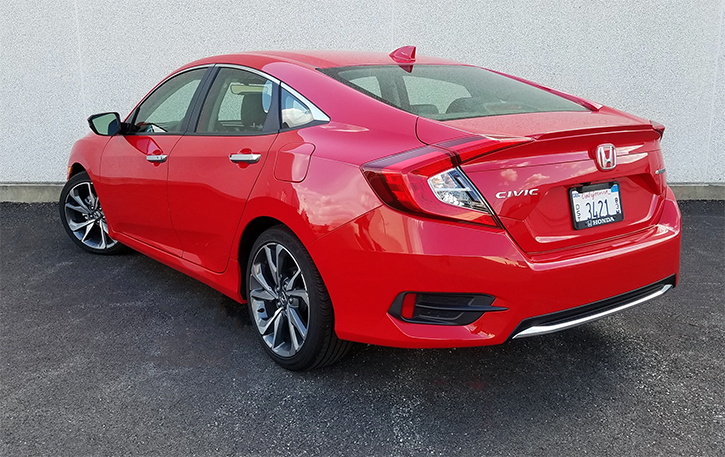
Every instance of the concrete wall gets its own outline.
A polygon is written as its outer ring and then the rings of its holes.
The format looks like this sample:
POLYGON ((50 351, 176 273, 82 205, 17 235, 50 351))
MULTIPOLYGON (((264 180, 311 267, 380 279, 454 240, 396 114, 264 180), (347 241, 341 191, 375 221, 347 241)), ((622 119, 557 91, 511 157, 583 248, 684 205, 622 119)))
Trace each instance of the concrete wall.
POLYGON ((144 2, 69 0, 2 0, 0 10, 0 182, 55 182, 64 180, 67 160, 72 143, 88 131, 84 120, 89 114, 108 110, 126 114, 155 83, 183 63, 208 55, 263 49, 343 49, 389 51, 401 45, 416 44, 419 53, 446 57, 508 72, 664 123, 668 128, 662 143, 670 182, 725 183, 725 45, 723 38, 724 0, 489 0, 485 1, 383 0, 349 2, 322 0, 293 0, 281 3, 237 0, 144 2))

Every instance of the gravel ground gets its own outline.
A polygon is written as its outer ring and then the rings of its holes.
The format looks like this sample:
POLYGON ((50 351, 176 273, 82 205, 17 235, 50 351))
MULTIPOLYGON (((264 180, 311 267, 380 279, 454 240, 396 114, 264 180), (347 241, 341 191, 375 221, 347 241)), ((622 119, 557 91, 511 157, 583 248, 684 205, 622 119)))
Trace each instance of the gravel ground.
POLYGON ((406 350, 360 345, 338 365, 308 373, 290 373, 274 365, 259 347, 244 308, 210 288, 137 253, 115 256, 96 256, 82 252, 65 236, 54 205, 1 204, 0 218, 0 454, 10 456, 35 455, 70 456, 97 455, 372 455, 376 456, 421 455, 723 455, 725 447, 725 411, 724 202, 683 202, 684 227, 681 286, 652 302, 604 320, 553 335, 517 340, 495 347, 448 350, 406 350))

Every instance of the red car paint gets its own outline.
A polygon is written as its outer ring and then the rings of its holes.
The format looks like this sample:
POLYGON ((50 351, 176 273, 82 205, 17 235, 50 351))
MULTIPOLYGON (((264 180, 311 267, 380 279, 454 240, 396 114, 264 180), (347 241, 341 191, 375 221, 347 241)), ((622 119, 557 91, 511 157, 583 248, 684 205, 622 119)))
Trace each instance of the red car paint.
MULTIPOLYGON (((287 84, 324 112, 331 121, 298 129, 251 136, 180 135, 118 135, 108 138, 90 134, 74 146, 69 163, 74 173, 86 169, 103 204, 112 238, 209 285, 242 303, 249 240, 245 238, 256 226, 273 220, 286 226, 304 243, 325 282, 334 307, 336 332, 341 339, 400 347, 446 347, 497 344, 508 340, 522 320, 607 299, 679 274, 680 214, 672 192, 665 183, 659 140, 663 126, 566 94, 588 111, 513 114, 440 122, 408 113, 361 93, 319 72, 318 68, 396 64, 388 54, 328 52, 263 52, 213 57, 196 61, 174 72, 205 65, 230 64, 256 69, 287 84), (367 163, 426 146, 459 165, 495 212, 491 224, 471 223, 454 215, 401 211, 384 204, 363 172, 367 163), (486 294, 495 297, 494 305, 507 310, 487 313, 469 325, 437 325, 407 322, 388 312, 397 296, 405 292, 486 294), (619 182, 625 220, 584 230, 573 229, 568 190, 585 183, 619 182), (618 147, 618 166, 610 172, 598 171, 593 150, 604 142, 618 147), (231 164, 229 156, 238 152, 262 155, 256 164, 231 164), (166 162, 147 162, 147 155, 168 155, 166 162)), ((404 65, 461 65, 454 62, 417 56, 414 50, 404 65)))

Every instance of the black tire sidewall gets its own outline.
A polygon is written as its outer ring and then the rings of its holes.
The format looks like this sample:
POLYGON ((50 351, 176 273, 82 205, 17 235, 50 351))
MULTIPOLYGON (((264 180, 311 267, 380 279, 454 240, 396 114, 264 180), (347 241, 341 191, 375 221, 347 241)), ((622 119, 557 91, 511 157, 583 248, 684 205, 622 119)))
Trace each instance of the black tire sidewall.
POLYGON ((275 226, 264 232, 255 242, 251 251, 247 264, 245 283, 250 318, 252 323, 253 330, 266 353, 279 365, 289 370, 298 371, 306 370, 314 366, 325 344, 332 326, 332 322, 324 322, 321 306, 330 306, 329 297, 319 278, 319 274, 309 254, 302 244, 292 232, 282 226, 275 226), (309 310, 308 333, 301 349, 291 357, 282 357, 271 350, 263 339, 257 327, 254 311, 250 297, 250 285, 249 276, 252 270, 252 263, 262 246, 271 242, 281 244, 295 257, 306 285, 309 298, 309 310))
POLYGON ((93 183, 88 173, 84 171, 74 175, 67 181, 62 190, 59 201, 59 211, 62 224, 66 232, 73 242, 79 247, 84 250, 95 254, 106 255, 116 254, 125 250, 125 246, 118 242, 112 247, 105 249, 96 249, 86 245, 78 239, 70 228, 67 219, 65 209, 65 202, 70 191, 77 185, 84 182, 87 182, 93 185, 93 183))

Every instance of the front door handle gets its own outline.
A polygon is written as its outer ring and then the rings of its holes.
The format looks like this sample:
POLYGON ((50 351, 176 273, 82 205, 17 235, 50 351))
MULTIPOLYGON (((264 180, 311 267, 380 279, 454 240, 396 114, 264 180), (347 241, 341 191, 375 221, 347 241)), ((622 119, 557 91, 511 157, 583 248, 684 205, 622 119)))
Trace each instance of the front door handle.
POLYGON ((166 161, 167 159, 167 155, 146 155, 146 160, 153 163, 162 163, 166 161))
POLYGON ((252 153, 246 154, 238 153, 236 154, 231 154, 229 157, 230 161, 234 163, 244 163, 253 164, 258 162, 261 158, 261 154, 250 154, 252 153))

